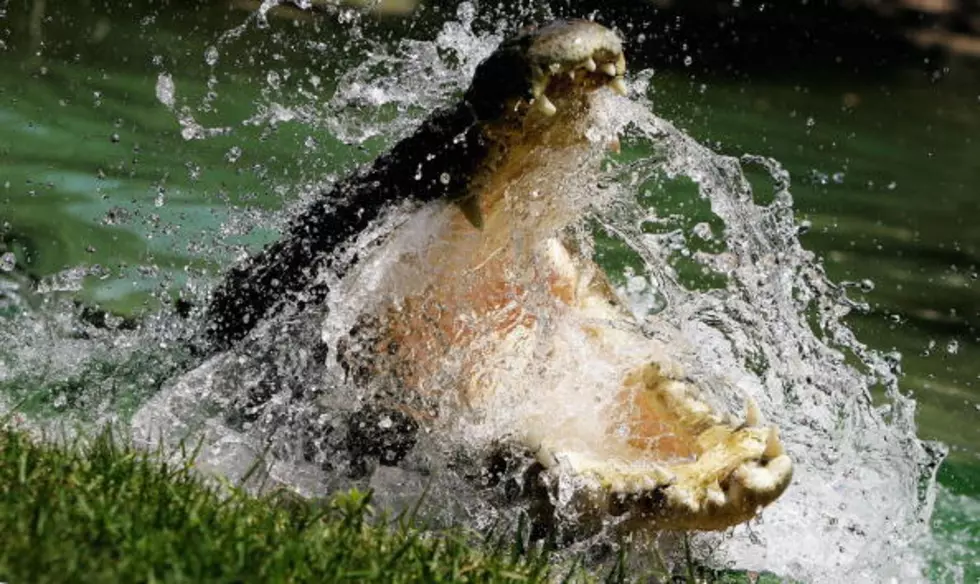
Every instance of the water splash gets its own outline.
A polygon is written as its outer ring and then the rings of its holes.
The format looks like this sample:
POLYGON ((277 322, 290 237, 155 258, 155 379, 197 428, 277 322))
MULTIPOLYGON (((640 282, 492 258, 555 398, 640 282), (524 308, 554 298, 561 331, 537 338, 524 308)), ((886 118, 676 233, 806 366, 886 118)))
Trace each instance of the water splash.
MULTIPOLYGON (((798 240, 787 173, 774 160, 748 156, 738 159, 717 155, 654 114, 655 107, 643 97, 650 74, 639 73, 630 100, 609 98, 601 109, 611 125, 625 127, 625 152, 635 156, 612 161, 586 192, 595 202, 581 224, 594 226, 597 253, 620 284, 650 335, 669 344, 716 403, 738 412, 746 394, 754 397, 767 417, 783 428, 785 444, 796 462, 796 479, 787 494, 758 521, 720 537, 704 537, 718 549, 707 561, 777 573, 810 581, 918 580, 924 566, 915 544, 925 535, 938 456, 915 439, 914 403, 898 391, 898 362, 859 343, 842 319, 855 307, 798 240), (665 194, 693 190, 688 206, 672 213, 664 208, 665 194), (764 197, 745 176, 762 175, 773 192, 764 197), (696 224, 688 220, 692 209, 702 216, 696 224)), ((161 383, 170 386, 142 409, 133 424, 143 432, 159 428, 175 436, 190 428, 201 429, 206 439, 202 462, 216 472, 239 478, 258 456, 267 455, 260 477, 315 497, 348 483, 358 461, 327 456, 345 448, 341 438, 343 414, 363 406, 364 395, 349 384, 334 362, 316 360, 326 322, 326 344, 334 348, 346 336, 354 316, 373 300, 367 293, 342 299, 348 310, 290 316, 267 327, 260 343, 276 368, 234 366, 246 376, 222 381, 211 376, 228 354, 173 382, 174 374, 190 361, 159 345, 176 343, 189 335, 181 320, 167 312, 147 320, 137 332, 82 325, 78 308, 58 302, 3 328, 0 346, 17 348, 0 374, 3 384, 40 365, 50 368, 43 381, 79 378, 98 387, 83 389, 95 402, 70 402, 51 393, 51 407, 60 412, 88 410, 99 424, 124 410, 112 396, 126 395, 136 400, 161 383), (272 404, 257 420, 228 421, 228 412, 247 406, 248 391, 275 382, 282 387, 271 392, 272 404), (153 355, 163 363, 148 380, 118 366, 153 355), (300 429, 320 428, 319 456, 308 462, 309 439, 300 429), (297 401, 289 385, 302 384, 314 401, 297 401), (112 363, 112 368, 84 376, 96 363, 112 363)), ((458 22, 448 23, 434 42, 404 41, 393 48, 380 46, 341 78, 340 88, 325 105, 312 93, 302 105, 282 105, 272 100, 281 81, 268 75, 269 97, 245 123, 310 123, 349 143, 359 145, 374 137, 397 138, 408 134, 422 115, 462 90, 474 67, 500 40, 496 35, 474 33, 472 13, 465 6, 458 22)), ((357 481, 380 490, 379 500, 393 502, 428 489, 446 521, 487 525, 500 511, 459 469, 473 468, 444 436, 426 435, 399 467, 378 467, 357 481)), ((212 137, 185 106, 177 110, 173 80, 163 73, 157 87, 160 101, 173 110, 192 140, 212 137)), ((372 249, 406 220, 413 209, 403 208, 361 238, 350 252, 372 249)), ((205 57, 210 66, 221 63, 212 46, 205 57)))
POLYGON ((460 93, 468 85, 477 65, 487 57, 504 38, 494 33, 482 34, 474 30, 475 9, 465 2, 456 13, 459 20, 446 23, 433 41, 400 40, 393 49, 376 46, 363 62, 343 74, 338 81, 336 91, 326 106, 331 114, 327 121, 329 132, 348 143, 362 143, 376 135, 399 139, 411 133, 419 120, 432 110, 445 104, 449 96, 460 93))
MULTIPOLYGON (((829 281, 813 255, 800 246, 787 173, 774 160, 750 156, 739 159, 717 155, 651 112, 654 107, 643 98, 643 74, 631 100, 608 97, 599 103, 603 123, 626 128, 627 150, 642 153, 632 163, 614 163, 583 193, 595 203, 582 222, 594 221, 601 239, 638 259, 623 279, 631 283, 648 333, 672 348, 674 358, 688 364, 694 381, 727 411, 738 412, 747 394, 756 400, 766 417, 782 428, 787 449, 796 462, 796 478, 788 493, 758 520, 723 537, 703 536, 719 546, 708 561, 814 581, 916 579, 925 568, 915 547, 926 532, 938 456, 915 438, 914 403, 899 392, 896 364, 858 341, 842 320, 854 308, 840 287, 829 281), (714 248, 693 245, 705 235, 704 220, 686 229, 683 214, 664 214, 657 201, 683 184, 692 184, 716 231, 714 248), (747 168, 768 178, 771 194, 754 192, 746 176, 747 168), (637 294, 636 278, 642 278, 658 298, 637 294), (681 272, 701 266, 693 286, 681 272)), ((276 454, 266 472, 282 483, 297 485, 297 476, 319 476, 300 490, 320 494, 354 471, 355 461, 335 455, 345 447, 337 439, 343 414, 361 408, 369 394, 349 383, 337 361, 317 362, 313 356, 322 345, 333 355, 357 320, 376 300, 363 280, 345 287, 340 279, 333 288, 349 291, 334 300, 333 311, 302 315, 302 321, 324 322, 324 328, 299 324, 296 314, 267 326, 247 350, 220 356, 185 379, 158 406, 146 409, 136 423, 144 429, 204 427, 215 449, 204 453, 207 464, 231 475, 265 443, 276 454), (281 389, 266 397, 279 407, 267 408, 260 419, 232 429, 222 422, 225 412, 243 407, 243 393, 259 392, 270 383, 281 389), (305 444, 300 428, 316 425, 329 444, 320 443, 319 470, 298 462, 305 444), (317 406, 295 401, 298 385, 316 397, 317 406), (211 401, 202 406, 202 388, 211 401)), ((364 481, 393 495, 406 482, 422 485, 430 475, 429 494, 479 525, 495 515, 480 499, 486 495, 449 468, 467 468, 456 461, 459 445, 435 433, 416 446, 417 458, 401 465, 399 471, 377 470, 364 481), (379 478, 378 473, 406 473, 396 479, 379 478)), ((367 255, 410 215, 404 208, 366 234, 348 251, 352 255, 367 255)), ((454 440, 482 444, 514 419, 457 425, 454 440)), ((377 93, 400 103, 406 96, 381 90, 377 93)), ((384 263, 371 267, 383 279, 384 263)))
POLYGON ((615 214, 600 215, 600 222, 644 260, 644 267, 670 302, 649 323, 655 331, 659 322, 680 323, 681 335, 671 343, 692 348, 688 356, 700 386, 716 388, 732 410, 740 397, 720 389, 730 384, 750 395, 781 429, 796 466, 794 483, 785 495, 757 523, 738 528, 722 548, 722 556, 738 565, 816 581, 921 579, 923 563, 915 549, 925 535, 933 498, 934 474, 942 455, 915 438, 914 402, 899 391, 897 364, 858 341, 842 319, 854 308, 841 287, 831 282, 814 256, 800 245, 787 172, 774 160, 747 155, 739 159, 717 155, 652 113, 652 104, 634 99, 617 109, 630 119, 637 139, 659 152, 661 158, 613 169, 622 193, 615 214), (677 181, 693 180, 700 197, 723 224, 723 251, 666 250, 649 231, 650 215, 626 178, 640 173, 640 182, 654 182, 653 203, 677 181), (726 281, 723 286, 705 291, 683 285, 675 266, 683 255, 726 281), (758 168, 769 177, 772 202, 759 205, 745 173, 758 168))

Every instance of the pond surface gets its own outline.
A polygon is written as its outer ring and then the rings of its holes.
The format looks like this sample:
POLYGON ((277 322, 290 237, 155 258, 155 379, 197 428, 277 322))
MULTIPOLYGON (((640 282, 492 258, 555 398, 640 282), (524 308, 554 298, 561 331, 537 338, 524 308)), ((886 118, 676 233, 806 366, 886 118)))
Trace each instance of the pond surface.
MULTIPOLYGON (((160 10, 138 3, 123 10, 97 5, 52 6, 36 0, 0 7, 0 266, 0 315, 44 309, 51 297, 68 297, 124 315, 151 315, 164 299, 209 285, 219 270, 274 237, 281 210, 296 202, 304 184, 345 173, 409 131, 465 73, 421 66, 417 71, 430 77, 433 89, 373 108, 371 89, 335 91, 339 79, 358 66, 384 68, 370 59, 372 52, 401 38, 430 39, 448 17, 431 12, 411 22, 378 23, 344 11, 306 24, 273 18, 263 27, 221 4, 160 10)), ((867 75, 834 70, 763 73, 737 78, 678 68, 654 71, 650 96, 659 114, 725 155, 755 153, 774 157, 791 172, 797 216, 810 225, 802 243, 819 254, 832 280, 849 283, 848 296, 867 307, 847 318, 861 340, 876 349, 901 354, 902 388, 917 399, 920 436, 948 444, 951 454, 940 472, 941 490, 933 522, 937 534, 936 581, 972 580, 980 575, 980 296, 980 65, 955 59, 942 62, 924 57, 867 75)), ((418 46, 417 63, 436 57, 435 48, 418 46)), ((473 47, 469 55, 485 54, 491 47, 473 47)))

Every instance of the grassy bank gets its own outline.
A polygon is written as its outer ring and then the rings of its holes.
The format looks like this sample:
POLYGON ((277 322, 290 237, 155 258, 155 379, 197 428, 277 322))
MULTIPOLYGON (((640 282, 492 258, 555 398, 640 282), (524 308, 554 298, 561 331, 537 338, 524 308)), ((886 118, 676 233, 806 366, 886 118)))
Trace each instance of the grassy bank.
POLYGON ((461 531, 421 531, 410 518, 387 518, 371 508, 370 495, 354 491, 338 494, 328 501, 311 501, 284 493, 255 497, 233 486, 205 482, 189 461, 179 465, 129 446, 107 430, 84 442, 65 444, 38 441, 0 421, 0 583, 86 582, 524 582, 778 582, 776 576, 709 570, 689 560, 679 573, 627 573, 622 560, 598 574, 576 566, 558 568, 547 553, 526 544, 519 533, 492 537, 461 531))
POLYGON ((408 520, 385 521, 375 515, 365 494, 353 492, 338 495, 328 502, 316 503, 283 496, 252 497, 234 487, 222 488, 205 483, 186 465, 174 465, 123 445, 107 431, 87 443, 57 446, 41 444, 14 430, 0 428, 0 582, 243 582, 369 581, 388 582, 543 582, 551 575, 545 556, 512 543, 474 546, 477 538, 460 533, 424 533, 410 528, 408 520))

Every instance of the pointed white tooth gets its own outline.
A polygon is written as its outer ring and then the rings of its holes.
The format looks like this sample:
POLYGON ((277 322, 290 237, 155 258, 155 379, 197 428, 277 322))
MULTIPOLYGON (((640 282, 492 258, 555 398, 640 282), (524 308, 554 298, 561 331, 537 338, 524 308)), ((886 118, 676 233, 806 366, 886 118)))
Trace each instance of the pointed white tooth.
POLYGON ((733 475, 733 486, 739 485, 746 491, 752 493, 757 500, 767 495, 774 493, 780 489, 781 476, 777 473, 773 473, 769 469, 763 468, 754 463, 745 463, 737 469, 733 475))
POLYGON ((569 70, 568 73, 567 73, 570 80, 574 81, 576 77, 576 71, 574 70, 569 70))
POLYGON ((690 512, 697 513, 700 509, 700 504, 688 487, 671 487, 666 493, 668 500, 675 505, 683 507, 690 512))
POLYGON ((773 426, 770 430, 763 455, 766 459, 771 460, 776 458, 784 454, 785 450, 779 437, 779 432, 777 427, 773 426))
POLYGON ((792 480, 793 472, 793 464, 788 455, 782 455, 769 462, 766 468, 773 478, 774 487, 770 494, 774 498, 783 492, 792 480))
POLYGON ((605 74, 611 77, 615 77, 617 75, 616 66, 612 63, 605 63, 599 67, 605 74))
POLYGON ((707 503, 719 508, 724 506, 726 501, 726 496, 719 483, 716 481, 706 488, 705 497, 707 503))
POLYGON ((542 94, 535 101, 535 105, 540 112, 549 117, 554 115, 557 111, 556 106, 549 100, 547 96, 542 94))
POLYGON ((586 70, 590 72, 594 72, 597 68, 597 64, 595 62, 592 58, 588 58, 583 65, 586 70))
POLYGON ((660 384, 656 387, 668 395, 675 400, 683 403, 687 401, 688 397, 687 387, 684 384, 674 381, 660 384))
POLYGON ((561 462, 552 447, 537 439, 532 435, 528 437, 528 444, 534 444, 536 441, 539 445, 534 456, 547 470, 558 466, 561 462))
POLYGON ((615 63, 617 74, 620 75, 625 74, 626 68, 626 63, 624 54, 620 53, 617 58, 616 65, 615 63))
POLYGON ((626 96, 628 94, 628 90, 626 85, 624 81, 621 77, 617 77, 609 83, 609 87, 616 93, 622 96, 626 96))
POLYGON ((746 401, 746 425, 750 427, 757 427, 762 425, 763 421, 763 417, 758 405, 754 399, 749 396, 746 401))

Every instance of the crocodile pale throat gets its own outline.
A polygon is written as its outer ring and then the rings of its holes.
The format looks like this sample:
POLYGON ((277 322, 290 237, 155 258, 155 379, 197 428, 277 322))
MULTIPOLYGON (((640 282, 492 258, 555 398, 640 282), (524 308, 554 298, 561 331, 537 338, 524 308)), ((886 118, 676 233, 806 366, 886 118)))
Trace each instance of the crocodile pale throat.
MULTIPOLYGON (((766 425, 751 399, 739 421, 713 409, 664 344, 644 334, 634 315, 624 306, 593 256, 580 222, 593 201, 600 164, 615 136, 605 134, 595 103, 611 91, 625 96, 625 61, 620 38, 610 30, 590 21, 562 21, 523 31, 503 43, 478 69, 459 107, 434 116, 371 169, 344 183, 361 221, 364 211, 404 196, 425 202, 373 252, 343 276, 343 286, 352 293, 369 289, 377 300, 366 309, 355 350, 339 355, 361 383, 383 388, 384 400, 424 425, 436 427, 452 416, 471 418, 532 454, 544 469, 543 477, 565 477, 575 485, 574 506, 621 517, 625 525, 658 529, 719 530, 750 519, 785 491, 793 469, 775 427, 766 425)), ((334 244, 322 242, 336 231, 320 227, 328 220, 315 218, 296 224, 284 240, 233 274, 211 307, 220 332, 244 327, 234 310, 247 306, 251 320, 268 313, 273 302, 255 291, 267 286, 282 294, 312 286, 296 274, 331 262, 327 257, 334 244)))

